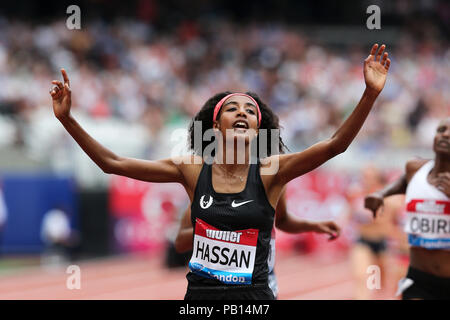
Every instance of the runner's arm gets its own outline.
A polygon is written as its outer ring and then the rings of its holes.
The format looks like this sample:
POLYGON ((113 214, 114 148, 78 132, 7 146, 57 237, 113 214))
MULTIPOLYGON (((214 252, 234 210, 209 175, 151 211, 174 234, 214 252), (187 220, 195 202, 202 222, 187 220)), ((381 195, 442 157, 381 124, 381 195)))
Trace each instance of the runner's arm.
POLYGON ((136 179, 152 182, 175 182, 184 183, 184 177, 179 166, 175 164, 183 161, 174 161, 170 159, 155 161, 151 161, 120 157, 103 146, 88 134, 73 117, 70 112, 71 106, 71 92, 69 79, 64 69, 61 70, 64 81, 64 85, 59 81, 55 80, 51 82, 56 86, 50 92, 53 102, 53 109, 55 116, 61 123, 67 131, 83 150, 105 173, 125 176, 136 179))
POLYGON ((377 97, 382 90, 384 86, 390 65, 390 61, 387 57, 388 53, 384 51, 385 47, 383 44, 377 54, 378 45, 376 43, 372 48, 370 54, 364 62, 364 76, 366 88, 358 104, 350 115, 330 139, 317 143, 304 151, 290 154, 279 155, 279 169, 276 176, 276 181, 282 185, 316 168, 332 158, 346 150, 360 130, 370 111, 377 97))
POLYGON ((191 211, 189 206, 185 211, 181 221, 180 226, 175 242, 175 250, 180 253, 186 252, 192 250, 193 234, 193 227, 191 221, 191 211))
POLYGON ((282 195, 277 205, 276 213, 275 218, 275 226, 282 231, 293 234, 308 232, 325 233, 330 235, 329 240, 333 240, 339 237, 340 232, 340 228, 334 221, 313 222, 297 218, 292 214, 290 214, 287 210, 285 194, 283 189, 282 195))
POLYGON ((420 168, 424 164, 429 160, 423 159, 415 159, 407 162, 405 169, 405 173, 399 178, 393 182, 389 184, 384 188, 369 195, 365 197, 365 207, 373 212, 373 216, 376 217, 378 210, 383 208, 384 202, 384 198, 394 195, 402 194, 406 193, 407 186, 412 177, 420 168))

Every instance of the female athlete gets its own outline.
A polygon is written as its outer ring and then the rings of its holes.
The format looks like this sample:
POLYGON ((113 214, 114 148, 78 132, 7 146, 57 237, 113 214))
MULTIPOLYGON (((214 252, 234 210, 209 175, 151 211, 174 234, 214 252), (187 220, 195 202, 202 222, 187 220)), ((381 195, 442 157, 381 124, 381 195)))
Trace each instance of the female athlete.
POLYGON ((316 168, 347 149, 363 125, 377 97, 384 87, 390 63, 385 47, 375 44, 364 62, 363 71, 366 87, 360 101, 350 115, 331 138, 324 140, 300 152, 278 155, 275 149, 272 155, 270 146, 263 146, 265 157, 258 157, 256 163, 252 163, 250 153, 251 142, 258 141, 260 133, 270 134, 277 126, 278 119, 256 94, 248 93, 220 93, 209 99, 195 117, 191 130, 191 144, 194 154, 152 161, 121 157, 101 145, 84 130, 71 114, 71 92, 69 79, 65 70, 61 70, 64 82, 53 80, 54 87, 50 91, 53 101, 54 114, 68 132, 84 151, 105 173, 119 175, 150 182, 176 182, 183 185, 191 201, 191 219, 194 226, 194 245, 190 265, 190 271, 187 275, 188 285, 185 299, 274 299, 273 293, 268 286, 268 258, 275 211, 282 190, 288 182, 316 168), (200 120, 202 131, 212 129, 216 140, 215 152, 209 152, 209 145, 194 143, 198 134, 195 129, 200 120))

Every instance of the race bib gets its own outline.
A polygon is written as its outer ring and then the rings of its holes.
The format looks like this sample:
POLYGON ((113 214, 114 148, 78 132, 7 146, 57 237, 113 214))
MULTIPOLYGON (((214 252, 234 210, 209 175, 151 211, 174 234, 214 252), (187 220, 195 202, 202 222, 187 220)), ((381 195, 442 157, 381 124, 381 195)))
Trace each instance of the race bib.
POLYGON ((405 230, 408 234, 409 245, 423 247, 429 249, 450 249, 450 201, 420 200, 414 199, 407 203, 407 214, 405 226, 405 230))
POLYGON ((200 219, 196 219, 194 239, 192 256, 189 265, 191 272, 204 277, 216 279, 227 284, 251 284, 256 254, 256 248, 258 236, 258 229, 250 229, 234 231, 223 231, 213 227, 200 219))

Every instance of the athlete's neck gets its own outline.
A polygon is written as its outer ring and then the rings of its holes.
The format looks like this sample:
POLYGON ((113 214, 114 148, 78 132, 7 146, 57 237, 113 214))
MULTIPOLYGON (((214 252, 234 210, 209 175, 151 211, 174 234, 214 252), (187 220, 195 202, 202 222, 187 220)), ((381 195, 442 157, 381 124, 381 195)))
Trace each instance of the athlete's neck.
POLYGON ((435 175, 445 172, 450 172, 450 158, 444 155, 436 154, 434 162, 434 166, 432 170, 432 174, 435 175))
POLYGON ((239 168, 246 168, 250 163, 250 151, 249 144, 231 143, 224 144, 220 144, 216 150, 215 160, 214 158, 216 164, 220 164, 224 167, 226 166, 230 172, 235 170, 239 170, 239 168))

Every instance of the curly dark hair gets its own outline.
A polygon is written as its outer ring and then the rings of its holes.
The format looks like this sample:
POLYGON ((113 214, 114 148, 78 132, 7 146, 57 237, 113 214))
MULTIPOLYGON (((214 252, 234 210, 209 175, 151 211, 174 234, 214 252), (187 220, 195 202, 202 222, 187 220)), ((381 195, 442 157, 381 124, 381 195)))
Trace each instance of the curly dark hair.
MULTIPOLYGON (((207 100, 199 112, 195 115, 190 124, 189 129, 188 144, 191 151, 196 155, 202 156, 207 146, 214 142, 215 138, 214 136, 211 141, 206 141, 202 140, 201 146, 195 145, 194 140, 194 123, 199 120, 202 124, 202 136, 203 138, 205 131, 213 128, 213 115, 216 104, 227 95, 233 92, 226 91, 217 94, 207 100)), ((278 154, 283 153, 287 150, 289 150, 282 139, 279 135, 278 150, 272 150, 271 145, 271 136, 272 134, 270 129, 280 129, 279 120, 278 116, 274 114, 272 110, 258 97, 258 95, 252 92, 246 92, 246 94, 252 97, 258 103, 261 114, 261 123, 259 129, 267 129, 267 143, 266 154, 263 156, 269 156, 273 154, 278 154)), ((259 146, 259 134, 256 141, 256 145, 259 146)), ((220 112, 217 119, 217 121, 220 117, 220 112)), ((257 152, 259 159, 259 149, 257 152)))

